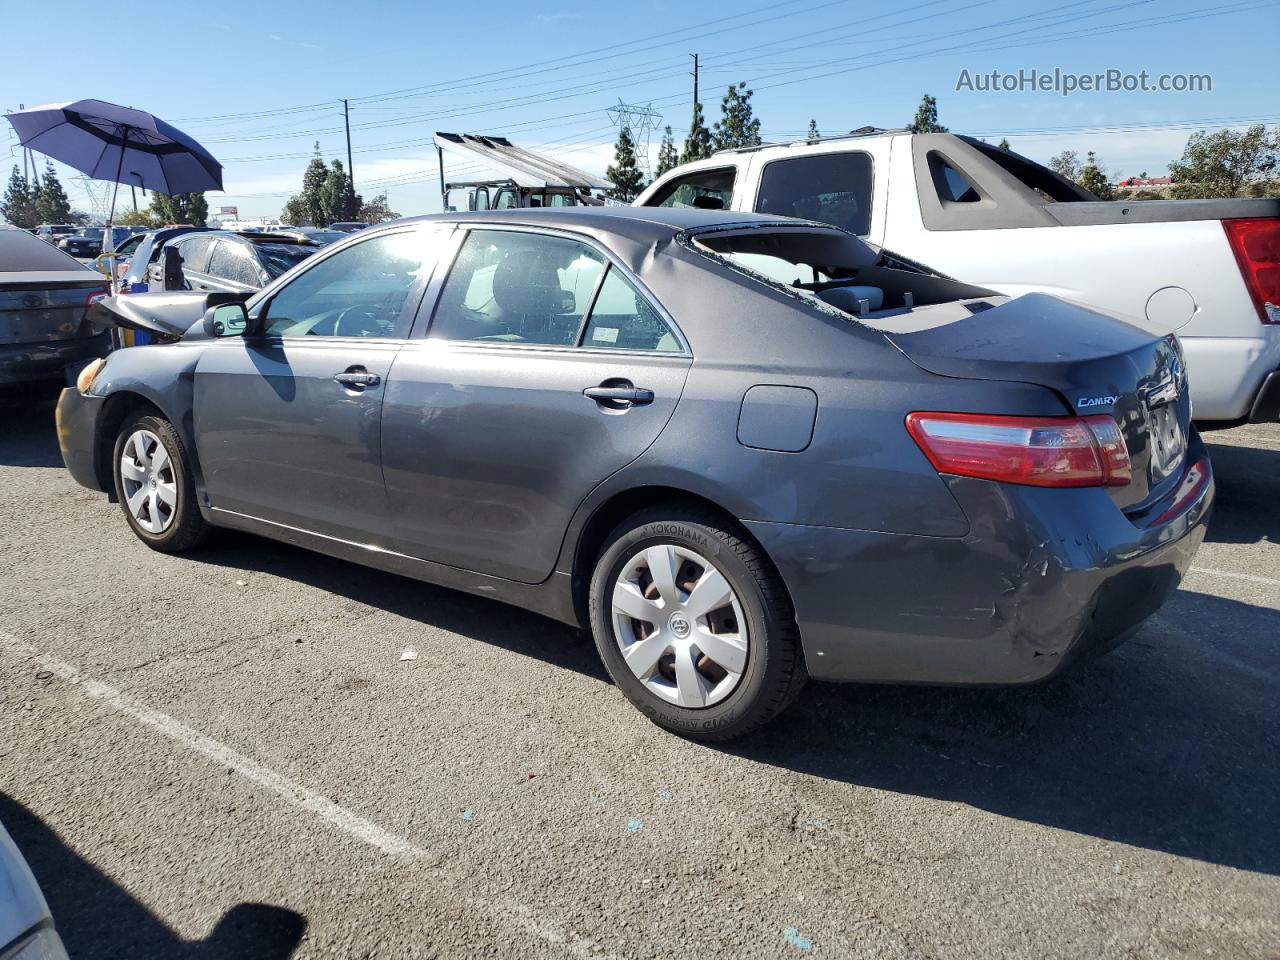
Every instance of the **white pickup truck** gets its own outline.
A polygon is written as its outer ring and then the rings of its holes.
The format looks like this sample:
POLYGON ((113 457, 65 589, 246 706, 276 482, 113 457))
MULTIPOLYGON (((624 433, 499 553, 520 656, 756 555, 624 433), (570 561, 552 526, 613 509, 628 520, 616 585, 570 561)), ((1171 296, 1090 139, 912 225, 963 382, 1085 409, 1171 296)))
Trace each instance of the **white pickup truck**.
POLYGON ((1106 309, 1160 334, 1176 331, 1184 346, 1196 418, 1203 421, 1280 420, 1280 199, 1103 201, 1037 163, 981 141, 953 134, 874 133, 870 135, 733 150, 673 169, 650 185, 635 201, 636 206, 688 206, 773 213, 833 223, 890 250, 962 280, 1012 296, 1036 290, 1106 309))

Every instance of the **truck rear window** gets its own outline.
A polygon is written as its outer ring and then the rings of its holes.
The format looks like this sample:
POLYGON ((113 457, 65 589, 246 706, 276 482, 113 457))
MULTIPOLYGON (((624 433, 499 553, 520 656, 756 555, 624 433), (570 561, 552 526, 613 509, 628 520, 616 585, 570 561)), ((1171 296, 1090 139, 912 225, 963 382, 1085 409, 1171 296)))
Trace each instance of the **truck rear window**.
POLYGON ((870 230, 873 178, 871 155, 859 151, 800 156, 767 163, 762 173, 756 211, 832 224, 860 236, 867 236, 870 230))
POLYGON ((735 169, 731 167, 700 171, 671 180, 646 202, 645 206, 676 208, 729 209, 735 180, 735 169))

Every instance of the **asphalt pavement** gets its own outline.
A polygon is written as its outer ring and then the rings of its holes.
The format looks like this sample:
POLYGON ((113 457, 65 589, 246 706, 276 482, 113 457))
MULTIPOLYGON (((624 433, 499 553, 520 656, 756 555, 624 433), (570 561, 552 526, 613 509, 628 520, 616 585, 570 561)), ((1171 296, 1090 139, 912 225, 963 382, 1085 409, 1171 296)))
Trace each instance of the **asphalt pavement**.
POLYGON ((131 535, 117 506, 75 484, 61 467, 52 425, 52 395, 14 390, 0 404, 0 818, 29 857, 73 958, 501 957, 1263 958, 1280 955, 1280 425, 1207 433, 1220 487, 1217 513, 1192 573, 1168 605, 1124 647, 1047 686, 1012 691, 808 685, 799 704, 763 732, 728 748, 687 743, 652 726, 612 688, 587 638, 538 616, 251 537, 226 533, 188 557, 151 553, 131 535))

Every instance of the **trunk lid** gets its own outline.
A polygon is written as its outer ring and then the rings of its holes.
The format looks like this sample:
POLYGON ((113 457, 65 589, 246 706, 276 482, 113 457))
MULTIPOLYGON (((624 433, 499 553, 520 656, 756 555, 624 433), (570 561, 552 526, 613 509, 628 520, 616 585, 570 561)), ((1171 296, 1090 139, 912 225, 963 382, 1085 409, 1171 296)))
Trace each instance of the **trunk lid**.
POLYGON ((876 323, 889 341, 918 366, 935 374, 956 378, 1033 383, 1054 390, 1078 416, 1109 414, 1119 423, 1133 466, 1133 482, 1107 490, 1121 508, 1138 510, 1176 484, 1182 472, 1191 422, 1191 407, 1180 346, 1174 336, 1159 337, 1087 307, 1041 294, 1031 294, 1003 302, 1001 298, 940 304, 876 323))
POLYGON ((19 279, 5 280, 0 273, 0 344, 29 343, 45 343, 91 336, 95 333, 86 321, 87 299, 96 292, 104 294, 108 291, 105 279, 89 271, 72 271, 22 272, 19 279))

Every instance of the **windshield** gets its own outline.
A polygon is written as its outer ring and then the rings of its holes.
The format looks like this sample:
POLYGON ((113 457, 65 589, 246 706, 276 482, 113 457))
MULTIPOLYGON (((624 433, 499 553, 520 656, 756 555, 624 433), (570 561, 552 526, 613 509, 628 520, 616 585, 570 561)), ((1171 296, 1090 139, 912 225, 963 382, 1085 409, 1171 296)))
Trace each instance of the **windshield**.
POLYGON ((81 228, 78 234, 80 236, 95 239, 101 239, 104 232, 102 228, 91 227, 81 228))
POLYGON ((315 253, 319 247, 288 244, 268 243, 257 244, 259 258, 269 277, 274 280, 295 265, 315 253))

